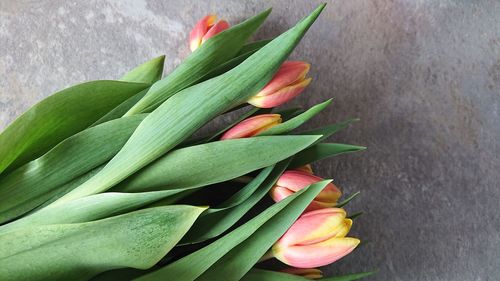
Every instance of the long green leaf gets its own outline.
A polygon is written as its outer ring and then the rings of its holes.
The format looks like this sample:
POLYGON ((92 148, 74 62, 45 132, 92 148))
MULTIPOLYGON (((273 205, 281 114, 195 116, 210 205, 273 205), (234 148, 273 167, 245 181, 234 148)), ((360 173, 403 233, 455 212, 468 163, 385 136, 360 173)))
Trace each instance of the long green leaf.
POLYGON ((222 205, 217 208, 206 210, 184 237, 181 241, 182 244, 197 243, 213 238, 223 233, 236 223, 241 218, 266 195, 287 167, 289 161, 284 161, 275 167, 269 167, 264 170, 251 182, 222 205))
POLYGON ((273 40, 231 71, 217 77, 195 85, 180 92, 166 101, 153 112, 146 117, 119 153, 95 176, 60 199, 61 201, 73 199, 105 191, 170 150, 187 138, 211 119, 233 107, 244 102, 250 97, 259 91, 271 78, 294 48, 325 6, 321 5, 309 16, 300 22, 293 28, 273 40))
POLYGON ((224 181, 232 179, 250 172, 273 164, 291 156, 305 148, 320 136, 267 136, 219 141, 174 150, 116 186, 111 190, 122 192, 137 192, 164 189, 173 189, 192 188, 224 181))
POLYGON ((121 148, 145 116, 142 114, 111 121, 82 131, 64 140, 38 159, 32 161, 13 171, 0 179, 0 223, 7 221, 29 211, 49 199, 60 186, 101 165, 113 157, 121 148))
POLYGON ((295 129, 303 124, 313 117, 318 114, 330 104, 332 100, 330 99, 322 103, 316 105, 312 107, 308 110, 298 115, 287 121, 262 132, 258 135, 274 135, 283 134, 291 131, 295 129))
MULTIPOLYGON (((240 281, 304 281, 311 280, 300 276, 298 276, 281 272, 272 271, 259 269, 251 269, 240 281)), ((367 277, 374 274, 376 272, 362 272, 364 273, 359 273, 340 276, 333 277, 329 277, 318 279, 320 281, 351 281, 358 280, 362 278, 367 277)))
POLYGON ((0 226, 0 233, 17 229, 27 226, 55 224, 87 222, 105 218, 134 210, 140 207, 145 206, 163 198, 175 195, 183 191, 181 190, 169 190, 162 191, 139 193, 112 193, 112 192, 93 195, 68 202, 56 206, 44 208, 27 216, 2 226, 0 226))
POLYGON ((267 270, 259 269, 252 269, 240 280, 243 281, 309 281, 311 280, 300 276, 299 276, 286 273, 267 270))
POLYGON ((237 56, 230 60, 218 66, 211 71, 206 75, 201 78, 200 81, 207 80, 222 74, 230 70, 238 65, 245 60, 251 55, 271 41, 269 40, 261 40, 263 41, 258 41, 244 45, 237 56))
POLYGON ((163 71, 165 56, 163 55, 152 59, 136 67, 130 71, 125 74, 120 80, 128 82, 136 82, 141 83, 152 84, 161 79, 163 71))
MULTIPOLYGON (((149 88, 147 88, 136 94, 124 101, 92 124, 92 126, 95 126, 99 124, 119 118, 120 118, 135 104, 146 94, 149 88)), ((146 114, 147 113, 143 114, 145 116, 146 114)))
POLYGON ((321 281, 352 281, 361 279, 372 275, 376 273, 376 271, 370 271, 372 272, 367 272, 357 273, 339 276, 323 278, 319 279, 321 281))
MULTIPOLYGON (((165 280, 174 276, 176 281, 189 281, 197 279, 201 275, 233 249, 245 241, 271 220, 279 215, 289 213, 295 213, 306 207, 310 202, 321 190, 322 184, 318 183, 302 190, 269 207, 257 216, 214 242, 203 248, 166 266, 134 280, 141 281, 165 280)), ((221 277, 210 280, 227 280, 225 276, 221 277)), ((276 224, 281 224, 281 221, 276 224)))
POLYGON ((66 138, 88 127, 102 116, 128 98, 146 88, 147 84, 134 83, 115 81, 93 81, 74 86, 53 94, 40 102, 24 113, 18 118, 0 134, 0 173, 7 168, 11 170, 24 164, 42 155, 55 145, 66 138))
POLYGON ((340 154, 361 151, 366 149, 366 147, 346 144, 332 143, 320 143, 302 151, 294 157, 293 161, 290 165, 291 168, 299 167, 310 163, 340 154))
POLYGON ((257 15, 216 35, 202 45, 186 58, 185 61, 166 77, 153 85, 144 98, 131 108, 127 115, 152 111, 175 93, 198 82, 200 78, 211 72, 214 68, 233 58, 240 50, 248 39, 260 26, 265 20, 271 11, 270 9, 257 15))
POLYGON ((318 143, 324 140, 330 136, 343 129, 349 126, 351 123, 359 121, 361 119, 355 118, 351 119, 349 119, 338 123, 315 129, 304 131, 299 133, 299 134, 312 135, 322 135, 322 137, 317 141, 318 143))
POLYGON ((0 280, 87 280, 98 273, 112 269, 128 267, 146 269, 158 262, 180 239, 199 215, 205 209, 189 206, 168 206, 141 210, 118 216, 92 222, 71 224, 61 224, 27 227, 14 231, 0 234, 0 244, 2 248, 0 255, 0 280))
POLYGON ((248 272, 273 245, 290 227, 304 211, 308 205, 315 197, 331 180, 326 180, 311 185, 300 199, 302 200, 294 200, 286 209, 286 211, 281 212, 272 218, 261 227, 247 239, 234 248, 200 276, 196 280, 201 281, 219 280, 222 278, 226 281, 238 281, 248 272))

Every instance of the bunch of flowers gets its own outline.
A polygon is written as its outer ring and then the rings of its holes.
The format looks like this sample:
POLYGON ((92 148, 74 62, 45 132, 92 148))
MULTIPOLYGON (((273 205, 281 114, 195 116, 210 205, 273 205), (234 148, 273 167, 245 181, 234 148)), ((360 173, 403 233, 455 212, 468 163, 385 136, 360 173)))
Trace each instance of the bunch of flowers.
MULTIPOLYGON (((354 119, 307 131, 295 132, 299 127, 326 108, 332 100, 325 101, 307 110, 275 108, 299 95, 311 82, 308 62, 285 60, 326 5, 321 5, 294 27, 274 39, 248 43, 249 39, 268 16, 270 9, 232 27, 226 22, 210 14, 198 22, 190 34, 189 45, 193 53, 170 74, 162 78, 164 56, 155 58, 135 68, 116 81, 104 80, 87 82, 62 90, 41 101, 19 117, 0 134, 0 280, 303 280, 321 278, 323 273, 317 268, 334 262, 353 251, 361 241, 347 236, 356 215, 348 216, 343 208, 357 193, 339 203, 343 192, 331 182, 314 175, 310 163, 343 153, 364 150, 359 146, 325 142, 326 138, 349 125, 354 119), (233 120, 225 128, 200 136, 200 128, 220 115, 233 120), (275 270, 258 269, 272 257, 283 265, 275 270)), ((371 273, 360 273, 337 277, 331 280, 355 280, 371 273)))

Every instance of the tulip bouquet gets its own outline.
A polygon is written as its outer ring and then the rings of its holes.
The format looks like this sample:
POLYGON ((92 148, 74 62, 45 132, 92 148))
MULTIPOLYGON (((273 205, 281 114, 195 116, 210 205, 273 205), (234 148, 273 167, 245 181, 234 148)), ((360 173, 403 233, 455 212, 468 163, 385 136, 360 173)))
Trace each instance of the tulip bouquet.
MULTIPOLYGON (((331 182, 313 174, 311 162, 344 153, 362 150, 360 146, 325 142, 326 138, 349 125, 354 119, 307 131, 300 131, 299 127, 327 107, 331 101, 326 101, 306 110, 276 108, 300 94, 312 80, 307 77, 310 65, 301 61, 285 61, 326 5, 322 5, 283 34, 271 40, 247 42, 271 11, 265 11, 234 26, 211 15, 200 20, 191 32, 189 46, 193 52, 172 72, 162 79, 164 57, 155 58, 130 71, 117 81, 103 80, 87 82, 62 90, 41 101, 19 117, 0 134, 0 280, 302 280, 323 278, 319 267, 332 263, 353 251, 361 241, 347 236, 357 214, 349 216, 343 208, 357 193, 340 202, 342 191, 331 182), (219 116, 232 121, 219 131, 203 134, 202 127, 219 116), (270 258, 280 263, 273 271, 268 266, 270 258)), ((357 273, 323 280, 356 280, 371 273, 357 273)))

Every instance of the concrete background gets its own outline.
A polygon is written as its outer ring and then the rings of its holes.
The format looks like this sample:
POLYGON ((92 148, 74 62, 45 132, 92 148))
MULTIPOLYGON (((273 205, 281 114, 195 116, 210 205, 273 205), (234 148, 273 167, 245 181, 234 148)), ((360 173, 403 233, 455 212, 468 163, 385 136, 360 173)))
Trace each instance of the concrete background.
MULTIPOLYGON (((364 210, 365 214, 356 222, 352 233, 370 242, 348 257, 327 268, 328 274, 345 273, 378 268, 380 272, 369 280, 500 280, 500 128, 499 124, 500 81, 500 1, 405 0, 351 0, 332 2, 293 54, 293 58, 307 60, 312 63, 311 75, 315 81, 295 103, 310 106, 331 97, 336 99, 333 107, 307 126, 313 127, 352 117, 361 117, 361 121, 336 136, 335 141, 366 145, 370 148, 362 154, 343 156, 320 163, 314 166, 319 175, 330 177, 347 193, 362 191, 362 196, 348 207, 353 211, 364 210)), ((31 105, 57 90, 85 80, 117 78, 128 69, 154 56, 167 54, 166 73, 170 72, 188 54, 187 35, 194 22, 211 11, 235 23, 271 5, 275 10, 256 38, 265 38, 279 34, 313 9, 319 1, 163 1, 159 0, 93 1, 28 1, 0 0, 0 129, 4 127, 31 105)))

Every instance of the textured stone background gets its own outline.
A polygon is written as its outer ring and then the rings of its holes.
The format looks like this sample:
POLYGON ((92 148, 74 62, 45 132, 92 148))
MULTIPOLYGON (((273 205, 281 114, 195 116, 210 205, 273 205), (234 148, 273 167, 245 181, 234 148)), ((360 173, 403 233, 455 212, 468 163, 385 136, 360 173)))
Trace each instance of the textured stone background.
MULTIPOLYGON (((500 280, 500 128, 499 124, 500 81, 500 2, 483 0, 406 0, 351 0, 332 2, 294 53, 292 57, 311 61, 313 84, 296 102, 309 106, 333 96, 336 104, 308 126, 317 126, 351 117, 361 117, 361 121, 335 137, 336 141, 367 145, 367 152, 324 161, 315 167, 320 175, 331 177, 348 193, 361 190, 363 195, 350 206, 351 211, 363 210, 367 212, 356 222, 353 233, 370 242, 351 255, 327 268, 330 274, 375 269, 381 270, 372 280, 500 280)), ((32 1, 0 0, 0 129, 4 127, 31 105, 54 91, 85 80, 115 78, 139 63, 159 54, 167 54, 166 73, 170 72, 188 53, 186 36, 194 22, 208 12, 214 12, 234 23, 272 5, 275 10, 256 37, 264 38, 279 34, 313 9, 319 1, 163 1, 159 0, 95 1, 32 1)))

